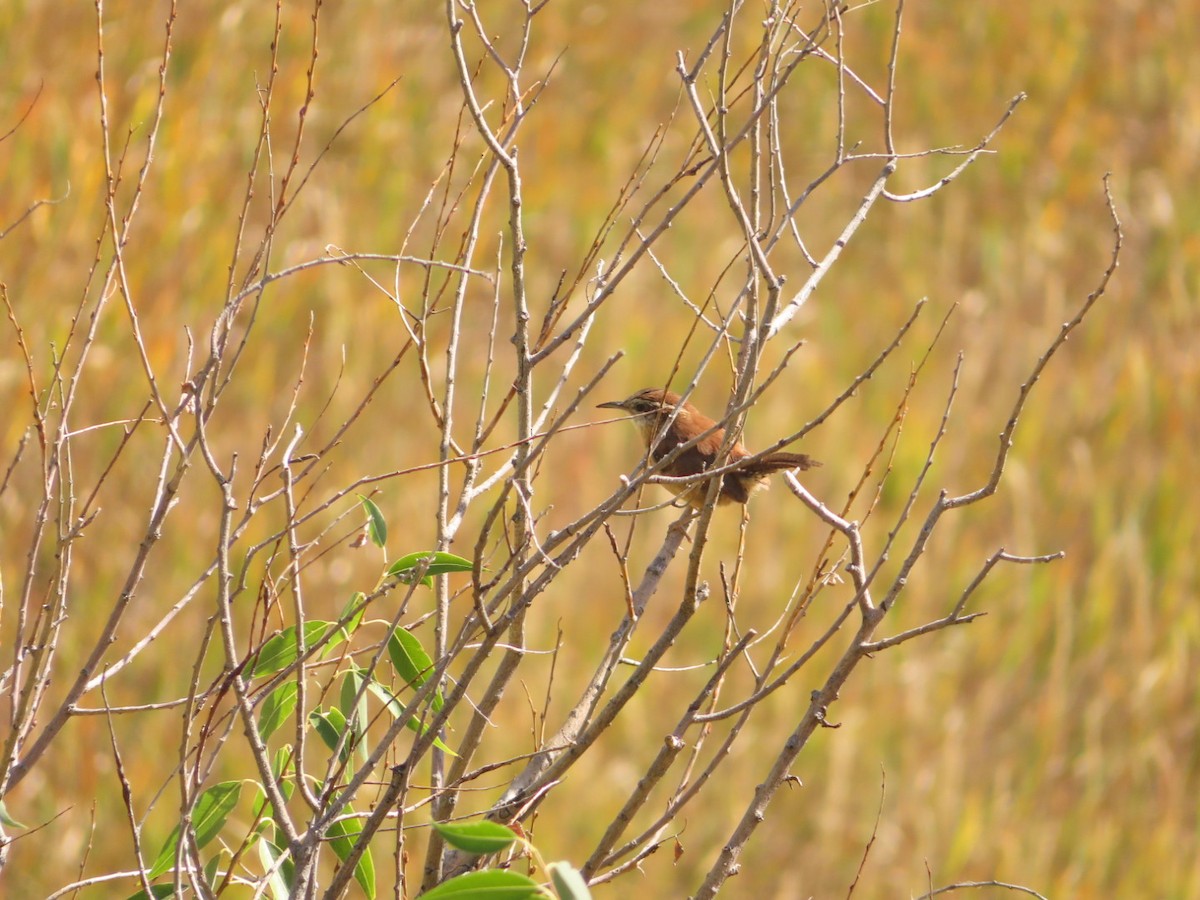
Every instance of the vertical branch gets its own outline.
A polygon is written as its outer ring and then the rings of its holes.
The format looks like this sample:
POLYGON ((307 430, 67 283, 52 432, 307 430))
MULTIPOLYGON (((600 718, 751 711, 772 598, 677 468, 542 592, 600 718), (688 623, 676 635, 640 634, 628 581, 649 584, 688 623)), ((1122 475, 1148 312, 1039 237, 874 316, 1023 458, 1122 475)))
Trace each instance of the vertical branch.
POLYGON ((904 0, 897 0, 890 57, 888 63, 888 81, 883 113, 884 141, 887 154, 895 159, 896 153, 893 131, 894 111, 896 87, 896 71, 902 24, 904 4, 904 0))
MULTIPOLYGON (((281 467, 284 483, 283 496, 285 503, 285 527, 288 553, 287 578, 293 602, 292 612, 296 635, 298 664, 295 674, 297 709, 307 711, 307 668, 303 661, 307 652, 306 624, 308 620, 304 606, 301 573, 301 551, 297 531, 298 515, 294 493, 293 461, 296 449, 303 436, 303 431, 297 423, 292 438, 283 450, 281 467)), ((295 718, 294 756, 298 773, 305 773, 307 717, 302 714, 295 718)), ((296 784, 301 796, 312 811, 317 811, 320 805, 305 777, 296 778, 296 784)), ((238 665, 238 656, 227 656, 227 665, 231 667, 238 665)), ((225 648, 228 654, 228 641, 225 648)))
MULTIPOLYGON (((532 479, 530 461, 530 443, 533 433, 532 360, 529 327, 530 315, 526 287, 525 260, 527 245, 524 229, 522 179, 514 140, 525 114, 520 72, 529 43, 534 10, 527 7, 515 62, 508 64, 492 45, 474 4, 466 4, 477 35, 508 82, 507 100, 512 104, 511 121, 502 137, 492 130, 476 97, 462 41, 463 19, 458 16, 454 0, 447 0, 446 11, 452 49, 465 102, 478 131, 507 178, 510 279, 514 317, 513 343, 516 373, 513 386, 516 396, 517 436, 511 484, 516 497, 513 525, 512 565, 517 572, 524 569, 529 549, 535 542, 532 509, 532 479)), ((524 642, 525 585, 522 579, 514 587, 515 614, 510 618, 508 644, 488 691, 489 703, 496 702, 518 666, 524 642)), ((438 881, 441 868, 441 843, 432 838, 426 856, 424 887, 428 888, 438 881)), ((456 803, 453 794, 444 794, 435 799, 434 818, 447 818, 456 803)), ((439 511, 440 540, 450 537, 445 528, 449 493, 441 493, 439 511)), ((488 618, 478 597, 479 624, 487 626, 488 618)), ((434 790, 438 790, 442 774, 435 758, 434 790)), ((447 407, 445 417, 448 422, 452 411, 447 407)), ((448 381, 453 378, 453 369, 448 374, 448 381)))

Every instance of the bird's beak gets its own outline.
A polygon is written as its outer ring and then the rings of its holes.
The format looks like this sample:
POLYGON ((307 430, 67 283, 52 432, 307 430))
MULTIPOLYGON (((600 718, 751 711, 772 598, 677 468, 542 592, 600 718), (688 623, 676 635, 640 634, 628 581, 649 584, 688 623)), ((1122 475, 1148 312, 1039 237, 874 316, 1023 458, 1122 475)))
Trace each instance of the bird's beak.
POLYGON ((598 404, 596 408, 610 408, 625 410, 625 401, 609 401, 598 404))

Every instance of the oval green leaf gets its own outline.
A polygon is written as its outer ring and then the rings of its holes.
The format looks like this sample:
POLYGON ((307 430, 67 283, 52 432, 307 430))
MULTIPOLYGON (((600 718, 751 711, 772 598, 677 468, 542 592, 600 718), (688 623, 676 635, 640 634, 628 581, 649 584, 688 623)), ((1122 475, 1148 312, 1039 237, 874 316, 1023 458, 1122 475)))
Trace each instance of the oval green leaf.
POLYGON ((523 875, 505 870, 487 870, 465 874, 451 879, 420 895, 418 900, 525 900, 529 898, 545 896, 538 883, 523 875))
MULTIPOLYGON (((434 667, 433 661, 416 637, 404 629, 397 627, 389 637, 388 652, 394 668, 406 685, 414 689, 421 687, 428 679, 434 667)), ((443 705, 442 691, 435 691, 431 703, 435 712, 439 712, 443 705)))
POLYGON ((498 852, 519 839, 517 834, 505 826, 492 822, 484 822, 445 824, 434 823, 434 827, 448 843, 458 849, 477 854, 486 854, 498 852))
MULTIPOLYGON (((299 655, 296 627, 291 626, 268 639, 262 646, 251 677, 257 677, 274 674, 295 663, 299 655)), ((311 620, 304 625, 305 647, 310 647, 322 640, 330 629, 337 624, 318 620, 311 620)), ((324 650, 325 652, 346 638, 345 630, 338 629, 336 634, 332 635, 324 650)))
POLYGON ((416 571, 421 569, 425 560, 430 560, 420 583, 428 586, 432 584, 432 577, 450 572, 469 571, 473 568, 470 560, 442 551, 422 551, 408 554, 395 561, 387 570, 387 576, 398 577, 403 583, 412 584, 416 571))

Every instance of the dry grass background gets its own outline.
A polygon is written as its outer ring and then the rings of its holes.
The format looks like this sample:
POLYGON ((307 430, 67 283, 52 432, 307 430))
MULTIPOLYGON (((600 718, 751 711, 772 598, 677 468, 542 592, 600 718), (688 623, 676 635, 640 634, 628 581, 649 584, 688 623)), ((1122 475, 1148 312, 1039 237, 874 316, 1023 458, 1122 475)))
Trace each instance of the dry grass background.
MULTIPOLYGON (((998 496, 941 532, 889 631, 936 617, 996 545, 1024 554, 1067 551, 1053 566, 1002 570, 973 604, 986 618, 881 655, 857 674, 831 715, 842 727, 822 734, 794 769, 802 782, 778 798, 727 894, 781 898, 843 896, 870 838, 884 778, 887 793, 858 896, 904 897, 945 881, 999 879, 1031 885, 1050 897, 1200 897, 1200 573, 1200 496, 1194 483, 1200 434, 1200 92, 1200 13, 1184 4, 1047 2, 910 5, 901 51, 899 139, 903 148, 975 142, 1018 90, 1030 95, 987 158, 930 202, 878 208, 792 328, 808 341, 770 402, 751 411, 746 440, 758 446, 810 417, 879 351, 922 295, 933 305, 904 352, 803 447, 827 464, 807 482, 818 495, 839 504, 889 420, 908 372, 952 302, 960 304, 913 398, 881 514, 901 504, 937 424, 955 354, 966 352, 963 386, 935 478, 955 491, 974 486, 990 467, 994 441, 1021 377, 1104 268, 1110 237, 1099 180, 1110 169, 1128 241, 1112 291, 1051 367, 1022 424, 1008 480, 998 496)), ((532 297, 548 297, 563 269, 573 270, 652 131, 676 106, 675 50, 697 48, 720 13, 714 5, 612 2, 551 4, 537 26, 531 71, 563 55, 522 139, 532 297)), ((203 2, 181 6, 165 120, 130 256, 151 357, 167 382, 184 368, 184 326, 202 334, 222 299, 246 159, 258 125, 254 81, 266 78, 271 4, 203 2)), ((322 12, 320 74, 304 155, 310 159, 347 115, 400 76, 399 85, 345 131, 318 170, 278 243, 280 265, 318 256, 326 245, 393 253, 444 160, 460 107, 439 10, 421 2, 330 4, 322 12)), ((0 223, 41 197, 61 198, 0 241, 0 277, 43 364, 76 304, 102 212, 93 18, 83 9, 26 1, 0 6, 0 131, 6 131, 41 91, 27 122, 0 146, 0 223)), ((324 436, 393 355, 401 337, 391 308, 360 279, 328 269, 290 279, 270 296, 237 393, 223 407, 229 445, 250 447, 286 406, 308 328, 314 332, 299 417, 324 436)), ((7 895, 39 897, 77 872, 126 868, 127 834, 112 822, 91 833, 92 810, 119 804, 104 723, 96 717, 72 723, 49 760, 7 802, 26 824, 58 819, 14 848, 7 895)), ((664 378, 689 317, 647 265, 595 325, 591 363, 622 347, 628 356, 606 383, 611 397, 664 378)), ((564 785, 553 830, 534 835, 548 858, 576 858, 669 728, 646 700, 617 723, 625 745, 564 785)), ((740 615, 763 624, 793 588, 794 567, 822 536, 814 521, 780 489, 754 502, 740 615)), ((559 666, 587 666, 623 602, 606 550, 595 546, 533 611, 531 643, 551 646, 560 627, 568 649, 559 666)), ((102 528, 78 548, 80 580, 62 664, 117 587, 149 499, 147 481, 131 477, 106 484, 102 528)), ((375 399, 367 432, 339 455, 331 481, 435 458, 438 445, 409 361, 375 399)), ((146 126, 155 99, 163 4, 107 3, 105 36, 115 134, 146 126)), ((629 429, 605 427, 563 435, 539 481, 539 495, 564 521, 606 495, 638 455, 629 429)), ((776 745, 815 683, 773 702, 734 762, 739 777, 685 822, 684 848, 719 844, 762 770, 755 751, 776 745)), ((127 629, 146 628, 210 556, 215 524, 199 491, 181 499, 196 513, 178 516, 127 629)), ((709 226, 725 214, 715 189, 661 249, 674 276, 702 297, 737 250, 709 226)), ((178 695, 189 675, 176 666, 209 612, 196 608, 109 690, 114 704, 178 695)), ((135 414, 142 392, 127 336, 117 324, 102 342, 84 411, 91 423, 135 414)), ((414 477, 388 486, 381 500, 404 551, 432 543, 433 478, 414 477)), ((35 471, 19 469, 0 507, 0 570, 7 590, 23 563, 35 471)), ((119 736, 130 749, 131 778, 151 791, 179 740, 167 713, 119 736)), ((0 459, 9 460, 25 426, 23 365, 8 329, 0 348, 0 459)), ((829 71, 813 73, 791 112, 815 159, 827 154, 836 97, 829 71)), ((311 8, 285 3, 281 111, 302 101, 311 8)), ((867 76, 881 77, 892 14, 882 6, 856 17, 847 50, 867 76)), ((708 865, 699 852, 673 862, 662 853, 645 863, 645 895, 684 895, 708 865)), ((328 591, 328 612, 376 574, 377 560, 343 552, 312 577, 328 591)), ((804 221, 818 246, 836 233, 861 187, 853 178, 814 199, 804 221)), ((679 666, 712 657, 724 619, 714 602, 668 659, 679 666)), ((513 692, 502 707, 514 753, 531 745, 529 701, 513 692)), ((100 471, 119 436, 103 429, 74 451, 80 477, 100 471)), ((734 516, 717 523, 710 572, 735 549, 734 516)), ((936 162, 912 162, 900 174, 915 189, 941 173, 936 162)), ((653 691, 688 697, 694 677, 663 673, 653 691)), ((726 386, 715 373, 701 385, 700 402, 718 408, 726 386)), ((531 667, 527 689, 540 699, 546 672, 531 667)), ((636 875, 605 894, 637 892, 636 875)))

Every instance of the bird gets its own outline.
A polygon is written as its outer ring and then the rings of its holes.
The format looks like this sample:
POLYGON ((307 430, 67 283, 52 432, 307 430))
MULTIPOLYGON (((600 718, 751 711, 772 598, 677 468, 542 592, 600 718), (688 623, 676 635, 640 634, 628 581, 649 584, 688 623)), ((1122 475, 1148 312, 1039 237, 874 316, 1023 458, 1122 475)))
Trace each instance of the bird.
MULTIPOLYGON (((630 416, 654 462, 658 462, 681 445, 712 429, 707 436, 679 454, 661 473, 673 477, 693 476, 715 467, 716 457, 725 439, 727 429, 716 426, 714 421, 673 391, 657 388, 644 388, 623 400, 600 403, 597 407, 621 410, 630 416), (674 412, 676 416, 664 434, 664 426, 674 412)), ((716 505, 745 504, 754 490, 767 487, 767 476, 777 471, 806 470, 822 464, 805 454, 785 452, 774 452, 721 475, 721 485, 716 505)), ((704 480, 686 483, 663 483, 668 490, 697 511, 703 507, 708 485, 704 480)), ((740 441, 734 444, 728 454, 727 463, 734 463, 753 455, 740 441)))

